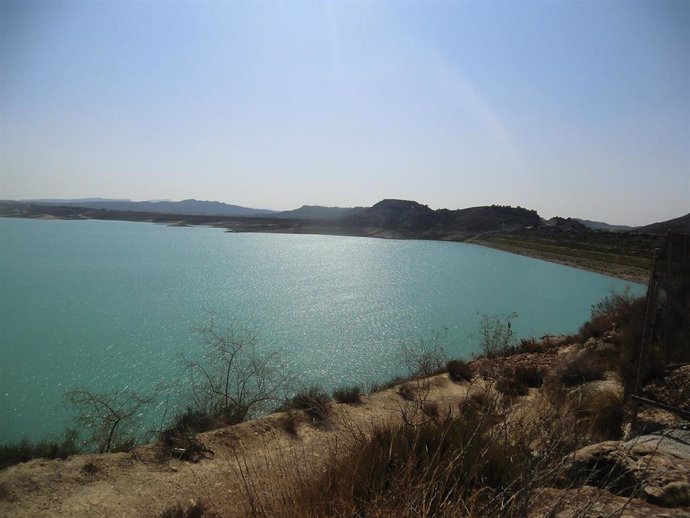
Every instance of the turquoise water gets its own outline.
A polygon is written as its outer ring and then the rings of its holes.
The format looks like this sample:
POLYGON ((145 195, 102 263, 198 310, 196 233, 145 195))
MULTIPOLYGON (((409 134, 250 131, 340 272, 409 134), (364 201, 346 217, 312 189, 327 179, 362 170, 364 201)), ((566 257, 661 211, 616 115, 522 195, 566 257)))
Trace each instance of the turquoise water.
MULTIPOLYGON (((518 336, 574 332, 589 316, 590 306, 614 288, 621 289, 629 282, 472 245, 430 241, 388 240, 330 236, 228 233, 212 228, 177 228, 144 223, 89 221, 44 221, 0 218, 0 440, 25 436, 36 438, 61 431, 71 415, 63 402, 64 390, 77 387, 99 390, 126 387, 143 391, 161 381, 179 387, 187 383, 179 358, 199 351, 200 339, 195 329, 207 322, 210 311, 221 321, 238 323, 256 331, 263 347, 281 349, 304 382, 317 382, 328 387, 385 380, 404 371, 399 362, 401 344, 441 333, 448 355, 467 358, 476 350, 479 315, 519 313, 513 327, 518 336)), ((634 292, 642 294, 643 286, 631 285, 634 292)))

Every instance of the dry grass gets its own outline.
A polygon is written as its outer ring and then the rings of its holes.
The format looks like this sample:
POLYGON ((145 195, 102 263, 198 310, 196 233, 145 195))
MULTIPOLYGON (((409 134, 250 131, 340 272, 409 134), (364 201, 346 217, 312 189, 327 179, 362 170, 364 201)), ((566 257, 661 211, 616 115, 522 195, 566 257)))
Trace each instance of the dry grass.
MULTIPOLYGON (((481 516, 524 517, 538 494, 537 488, 569 484, 565 477, 563 458, 572 442, 571 433, 548 404, 521 418, 511 417, 503 405, 503 399, 489 389, 472 389, 460 406, 460 412, 412 424, 407 422, 377 426, 366 430, 350 430, 346 437, 342 435, 326 460, 324 468, 310 475, 306 473, 280 477, 283 485, 269 490, 249 480, 246 487, 251 516, 284 518, 349 517, 424 517, 481 516)), ((430 410, 430 400, 423 403, 430 410)))

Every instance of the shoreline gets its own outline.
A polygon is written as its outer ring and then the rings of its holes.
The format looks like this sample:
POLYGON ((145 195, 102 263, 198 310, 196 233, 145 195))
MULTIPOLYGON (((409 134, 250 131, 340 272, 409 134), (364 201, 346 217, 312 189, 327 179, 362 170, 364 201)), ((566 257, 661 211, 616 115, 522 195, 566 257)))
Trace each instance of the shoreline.
POLYGON ((605 264, 598 265, 586 264, 581 264, 576 257, 553 257, 552 255, 535 250, 526 248, 521 249, 498 245, 492 242, 477 239, 466 241, 481 246, 510 253, 574 268, 581 270, 608 276, 634 283, 642 285, 647 285, 649 276, 648 272, 641 271, 621 271, 615 267, 617 265, 605 264))
MULTIPOLYGON (((468 243, 489 248, 603 275, 643 285, 648 283, 648 273, 645 269, 598 260, 583 258, 575 253, 571 255, 549 252, 533 248, 502 243, 487 238, 487 234, 474 235, 458 232, 453 234, 439 235, 419 233, 407 234, 398 230, 375 228, 362 229, 358 231, 335 226, 329 227, 318 226, 317 222, 308 223, 302 220, 279 220, 285 226, 280 226, 274 221, 249 218, 234 218, 225 221, 221 220, 198 222, 189 222, 190 217, 176 217, 176 219, 124 219, 115 218, 111 219, 88 217, 70 217, 48 214, 35 215, 37 216, 0 215, 4 218, 50 221, 60 220, 71 221, 97 220, 102 221, 126 221, 136 223, 152 223, 181 228, 194 227, 206 227, 222 229, 229 233, 256 233, 310 235, 326 235, 348 237, 364 237, 380 239, 392 239, 468 243)), ((573 248, 563 247, 574 252, 573 248)))

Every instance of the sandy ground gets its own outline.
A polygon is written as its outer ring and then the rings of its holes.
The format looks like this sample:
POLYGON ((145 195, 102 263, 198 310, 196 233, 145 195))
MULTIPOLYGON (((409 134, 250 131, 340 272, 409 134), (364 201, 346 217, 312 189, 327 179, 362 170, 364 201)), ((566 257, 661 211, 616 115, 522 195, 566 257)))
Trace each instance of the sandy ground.
MULTIPOLYGON (((235 426, 199 434, 205 445, 214 452, 213 457, 196 463, 173 460, 161 461, 154 445, 142 446, 129 453, 78 455, 65 460, 35 460, 0 471, 0 517, 154 517, 176 503, 186 504, 201 500, 225 517, 246 516, 246 485, 261 481, 261 491, 274 491, 298 476, 305 476, 322 466, 334 450, 345 450, 353 433, 365 432, 377 424, 401 419, 401 412, 405 404, 394 388, 366 397, 361 405, 335 404, 329 425, 317 427, 308 422, 300 422, 297 437, 285 432, 280 425, 286 414, 279 413, 235 426)), ((441 409, 456 408, 459 401, 466 396, 469 385, 452 383, 445 374, 430 378, 430 399, 438 402, 441 409)), ((471 389, 481 389, 476 381, 471 389)))

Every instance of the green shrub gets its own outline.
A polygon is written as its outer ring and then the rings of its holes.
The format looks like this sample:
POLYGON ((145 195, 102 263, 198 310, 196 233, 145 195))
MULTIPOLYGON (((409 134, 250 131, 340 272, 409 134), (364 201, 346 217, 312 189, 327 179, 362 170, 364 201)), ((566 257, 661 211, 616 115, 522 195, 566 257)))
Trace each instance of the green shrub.
POLYGON ((337 389, 333 391, 333 399, 339 403, 352 404, 357 404, 361 403, 361 399, 362 393, 360 386, 351 386, 337 389))
POLYGON ((471 381, 474 375, 472 368, 465 362, 461 360, 452 360, 447 363, 446 366, 450 379, 457 382, 467 381, 471 381))

